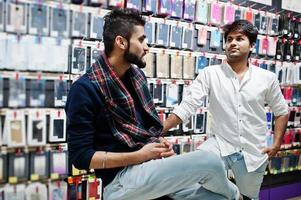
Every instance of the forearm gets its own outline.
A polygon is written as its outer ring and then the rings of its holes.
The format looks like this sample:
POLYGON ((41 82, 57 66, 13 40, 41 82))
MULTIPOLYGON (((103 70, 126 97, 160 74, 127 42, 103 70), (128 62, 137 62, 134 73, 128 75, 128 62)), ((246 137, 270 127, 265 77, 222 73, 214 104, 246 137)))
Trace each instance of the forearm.
POLYGON ((90 163, 90 169, 96 169, 111 168, 122 167, 141 163, 147 160, 145 157, 140 155, 139 151, 124 153, 107 152, 101 151, 97 151, 93 156, 90 163))
POLYGON ((288 115, 283 115, 281 116, 277 116, 275 119, 274 136, 274 145, 280 147, 281 145, 283 136, 287 127, 288 117, 288 115))
POLYGON ((182 123, 182 120, 176 115, 172 113, 173 114, 169 115, 169 117, 165 120, 163 128, 163 133, 165 133, 170 129, 176 126, 181 123, 182 123))

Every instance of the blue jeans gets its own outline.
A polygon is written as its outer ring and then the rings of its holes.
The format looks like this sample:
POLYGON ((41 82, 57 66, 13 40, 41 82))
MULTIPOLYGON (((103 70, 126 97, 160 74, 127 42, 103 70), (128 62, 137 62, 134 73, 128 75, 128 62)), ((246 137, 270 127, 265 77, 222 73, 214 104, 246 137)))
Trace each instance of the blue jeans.
POLYGON ((162 159, 153 160, 140 164, 126 167, 116 175, 115 179, 108 185, 104 189, 104 193, 103 194, 104 200, 137 200, 152 199, 167 195, 174 199, 187 199, 191 200, 198 199, 214 200, 225 199, 237 199, 239 194, 237 187, 227 179, 225 170, 221 159, 213 153, 206 151, 200 150, 197 151, 162 159))
POLYGON ((257 170, 252 172, 248 172, 246 166, 244 159, 243 154, 239 153, 239 152, 232 154, 228 156, 222 157, 220 151, 219 147, 215 138, 211 136, 208 140, 203 143, 200 147, 200 149, 214 153, 219 156, 223 160, 225 169, 227 170, 231 169, 233 173, 235 178, 236 184, 238 186, 240 193, 250 198, 255 200, 259 199, 259 193, 264 174, 268 163, 268 161, 261 165, 257 170))

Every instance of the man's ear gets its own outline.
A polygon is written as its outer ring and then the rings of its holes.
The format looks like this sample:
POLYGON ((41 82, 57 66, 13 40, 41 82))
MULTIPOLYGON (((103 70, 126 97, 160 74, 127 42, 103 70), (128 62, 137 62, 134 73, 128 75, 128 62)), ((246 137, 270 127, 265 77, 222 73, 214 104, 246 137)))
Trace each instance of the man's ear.
POLYGON ((115 42, 120 49, 126 50, 128 46, 128 42, 127 41, 124 37, 120 36, 118 36, 115 38, 115 42))
POLYGON ((251 44, 250 47, 250 52, 254 52, 253 51, 255 47, 255 43, 253 44, 251 44))

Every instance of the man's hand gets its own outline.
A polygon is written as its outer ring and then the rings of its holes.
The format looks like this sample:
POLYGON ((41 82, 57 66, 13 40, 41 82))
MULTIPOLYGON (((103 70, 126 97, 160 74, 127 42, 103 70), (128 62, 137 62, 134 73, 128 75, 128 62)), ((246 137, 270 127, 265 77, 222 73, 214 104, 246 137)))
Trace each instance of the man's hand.
POLYGON ((269 158, 270 159, 275 156, 280 149, 280 146, 278 145, 273 145, 273 146, 265 148, 262 152, 264 155, 266 152, 269 158))
POLYGON ((140 155, 144 157, 146 161, 154 159, 159 159, 163 157, 168 157, 171 155, 169 154, 174 154, 173 150, 172 153, 168 146, 167 148, 165 143, 149 143, 142 147, 139 151, 140 155))
POLYGON ((175 151, 174 153, 172 146, 173 147, 172 143, 168 142, 165 138, 161 137, 159 137, 159 139, 160 143, 165 145, 166 149, 167 147, 169 151, 161 153, 161 157, 166 158, 164 157, 169 157, 175 155, 175 151))

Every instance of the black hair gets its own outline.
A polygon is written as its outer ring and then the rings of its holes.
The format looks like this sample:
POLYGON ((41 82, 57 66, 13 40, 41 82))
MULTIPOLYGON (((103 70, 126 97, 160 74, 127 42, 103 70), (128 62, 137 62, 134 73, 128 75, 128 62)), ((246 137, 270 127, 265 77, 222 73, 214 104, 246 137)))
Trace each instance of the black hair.
POLYGON ((138 10, 125 8, 115 8, 109 13, 104 17, 104 22, 105 20, 103 31, 103 37, 105 49, 105 53, 108 57, 109 56, 113 49, 115 41, 116 36, 121 36, 125 38, 129 41, 133 32, 133 30, 134 26, 139 25, 143 26, 145 25, 145 21, 142 17, 140 12, 138 10))
POLYGON ((253 45, 256 43, 258 32, 257 28, 250 22, 246 20, 237 20, 232 23, 233 24, 228 24, 223 27, 224 33, 224 37, 225 41, 227 41, 227 37, 229 33, 236 31, 238 31, 245 35, 246 35, 249 40, 250 44, 253 45))

